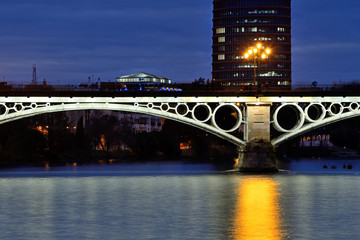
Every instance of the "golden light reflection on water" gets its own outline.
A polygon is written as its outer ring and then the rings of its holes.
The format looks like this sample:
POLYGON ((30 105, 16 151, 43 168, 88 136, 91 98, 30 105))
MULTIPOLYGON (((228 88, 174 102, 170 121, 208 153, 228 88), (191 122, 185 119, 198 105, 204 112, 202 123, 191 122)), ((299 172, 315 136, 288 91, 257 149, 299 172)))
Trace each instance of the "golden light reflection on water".
POLYGON ((273 240, 282 239, 281 232, 280 206, 278 201, 279 195, 278 188, 278 184, 275 180, 268 178, 251 177, 240 181, 237 193, 237 200, 235 208, 235 212, 233 226, 233 239, 240 240, 259 239, 263 240, 264 239, 273 240))

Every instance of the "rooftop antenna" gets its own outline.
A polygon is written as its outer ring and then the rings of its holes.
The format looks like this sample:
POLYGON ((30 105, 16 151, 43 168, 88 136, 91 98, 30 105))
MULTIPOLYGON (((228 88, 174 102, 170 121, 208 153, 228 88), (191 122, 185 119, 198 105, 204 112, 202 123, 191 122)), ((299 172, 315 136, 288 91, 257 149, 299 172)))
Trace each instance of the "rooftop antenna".
POLYGON ((32 83, 36 85, 37 83, 36 67, 36 64, 33 64, 33 72, 32 79, 32 83))

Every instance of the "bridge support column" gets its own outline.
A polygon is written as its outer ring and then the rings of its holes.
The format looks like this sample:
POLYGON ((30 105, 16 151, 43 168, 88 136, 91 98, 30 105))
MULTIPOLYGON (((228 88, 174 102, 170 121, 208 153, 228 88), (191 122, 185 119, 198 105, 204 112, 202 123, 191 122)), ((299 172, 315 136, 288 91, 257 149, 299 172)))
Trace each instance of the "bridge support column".
POLYGON ((261 104, 258 103, 254 104, 247 104, 247 122, 246 129, 247 135, 245 140, 250 141, 255 138, 259 138, 267 140, 270 140, 270 104, 261 104))
POLYGON ((277 172, 278 170, 276 157, 274 148, 270 141, 263 139, 257 139, 255 138, 248 142, 245 146, 241 146, 239 150, 238 163, 237 170, 244 172, 277 172))
POLYGON ((238 166, 238 170, 245 172, 276 172, 278 171, 274 148, 270 141, 270 104, 247 104, 247 125, 245 131, 245 139, 247 140, 247 144, 245 146, 241 146, 239 150, 238 166))

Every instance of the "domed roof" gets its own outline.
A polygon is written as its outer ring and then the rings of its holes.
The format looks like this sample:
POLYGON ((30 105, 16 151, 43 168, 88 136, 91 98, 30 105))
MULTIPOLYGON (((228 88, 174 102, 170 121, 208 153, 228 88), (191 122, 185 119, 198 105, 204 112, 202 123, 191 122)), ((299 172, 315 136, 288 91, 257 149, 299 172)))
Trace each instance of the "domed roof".
POLYGON ((115 79, 118 82, 137 83, 139 82, 144 83, 163 83, 170 84, 171 82, 172 81, 168 78, 161 77, 154 75, 142 72, 138 72, 140 73, 136 73, 119 77, 115 79))

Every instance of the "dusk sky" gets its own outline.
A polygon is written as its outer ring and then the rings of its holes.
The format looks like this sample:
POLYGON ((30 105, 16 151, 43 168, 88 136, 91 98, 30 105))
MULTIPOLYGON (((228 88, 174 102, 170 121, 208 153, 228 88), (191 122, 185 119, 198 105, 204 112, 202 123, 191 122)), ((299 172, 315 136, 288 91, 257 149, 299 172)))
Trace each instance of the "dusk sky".
MULTIPOLYGON (((87 81, 88 76, 93 76, 95 81, 99 76, 102 81, 114 81, 116 77, 138 72, 145 72, 170 78, 175 82, 191 82, 198 77, 211 78, 212 30, 212 0, 152 0, 30 0, 0 0, 0 80, 15 83, 30 83, 32 76, 32 65, 37 64, 38 81, 45 79, 52 84, 77 84, 87 81)), ((317 81, 321 84, 330 84, 334 82, 360 80, 360 0, 345 0, 341 2, 337 0, 292 0, 292 73, 293 84, 309 84, 313 81, 317 81)))

